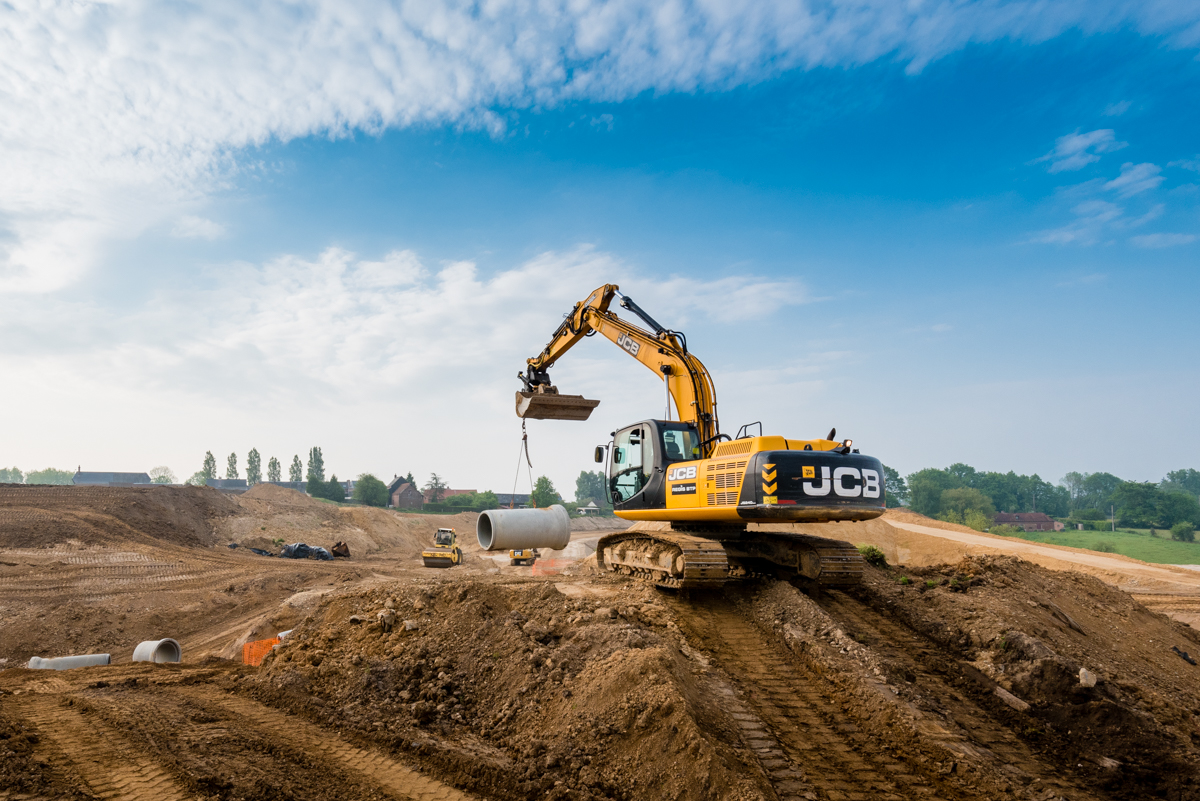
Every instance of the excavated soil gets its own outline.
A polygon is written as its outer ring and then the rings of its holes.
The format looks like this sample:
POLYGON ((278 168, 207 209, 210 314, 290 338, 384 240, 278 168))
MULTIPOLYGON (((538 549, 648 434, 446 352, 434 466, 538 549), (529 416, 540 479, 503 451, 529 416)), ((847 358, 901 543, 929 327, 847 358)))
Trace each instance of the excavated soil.
MULTIPOLYGON (((851 592, 806 593, 786 582, 765 580, 707 593, 669 593, 582 566, 539 575, 481 556, 471 537, 474 515, 424 516, 328 505, 269 486, 236 498, 203 490, 0 489, 0 672, 0 798, 244 799, 481 798, 620 799, 1200 799, 1200 634, 1095 576, 1050 569, 1008 556, 975 555, 949 564, 867 569, 865 584, 851 592), (252 555, 247 547, 279 541, 351 544, 351 561, 293 561, 252 555), (451 570, 421 569, 418 554, 439 524, 458 529, 468 562, 451 570), (111 651, 114 665, 57 672, 18 668, 32 655, 62 654, 111 651), (173 635, 184 645, 183 665, 130 664, 129 655, 138 640, 173 635), (294 629, 258 669, 231 660, 244 640, 294 629)), ((887 536, 886 520, 831 529, 850 539, 887 536)), ((581 543, 604 532, 582 530, 581 543)))

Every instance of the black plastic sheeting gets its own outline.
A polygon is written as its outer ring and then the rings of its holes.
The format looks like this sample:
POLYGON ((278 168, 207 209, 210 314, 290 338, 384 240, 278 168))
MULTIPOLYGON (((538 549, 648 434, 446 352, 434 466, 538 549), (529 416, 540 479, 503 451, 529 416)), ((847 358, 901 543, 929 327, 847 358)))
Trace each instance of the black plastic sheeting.
MULTIPOLYGON (((279 556, 280 558, 301 559, 314 558, 318 560, 327 561, 335 559, 333 554, 324 547, 316 546, 310 546, 305 543, 294 543, 284 546, 279 556)), ((251 547, 246 549, 257 555, 269 557, 277 556, 269 551, 251 547)), ((241 546, 235 543, 231 543, 227 546, 233 550, 241 546)))
POLYGON ((319 546, 310 546, 304 543, 292 543, 284 546, 279 556, 282 558, 297 559, 302 559, 313 558, 324 561, 331 560, 334 558, 328 550, 319 546))

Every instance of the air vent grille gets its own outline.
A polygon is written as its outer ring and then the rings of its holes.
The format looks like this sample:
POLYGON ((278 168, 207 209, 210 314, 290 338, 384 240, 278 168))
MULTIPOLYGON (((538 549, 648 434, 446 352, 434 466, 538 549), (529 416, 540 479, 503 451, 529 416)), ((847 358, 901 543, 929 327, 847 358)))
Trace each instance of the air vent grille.
POLYGON ((752 444, 753 440, 748 439, 737 441, 724 443, 718 446, 713 453, 714 457, 722 457, 748 453, 751 451, 752 444))

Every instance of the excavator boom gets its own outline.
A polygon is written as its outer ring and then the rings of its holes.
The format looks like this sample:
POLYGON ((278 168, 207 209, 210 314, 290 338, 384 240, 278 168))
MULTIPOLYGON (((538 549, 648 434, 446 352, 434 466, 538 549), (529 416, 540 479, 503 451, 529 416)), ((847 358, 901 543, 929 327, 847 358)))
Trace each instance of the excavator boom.
POLYGON ((547 370, 584 337, 600 333, 662 378, 678 412, 680 421, 693 424, 699 435, 700 455, 708 455, 720 432, 716 409, 715 389, 710 374, 698 358, 689 352, 684 335, 661 326, 630 298, 620 293, 618 285, 606 284, 592 292, 586 300, 575 305, 541 353, 527 360, 528 366, 521 378, 525 389, 517 394, 517 413, 521 418, 584 420, 599 402, 576 396, 560 395, 550 382, 547 370), (653 330, 648 330, 623 320, 608 308, 614 299, 619 299, 622 307, 632 312, 653 330))

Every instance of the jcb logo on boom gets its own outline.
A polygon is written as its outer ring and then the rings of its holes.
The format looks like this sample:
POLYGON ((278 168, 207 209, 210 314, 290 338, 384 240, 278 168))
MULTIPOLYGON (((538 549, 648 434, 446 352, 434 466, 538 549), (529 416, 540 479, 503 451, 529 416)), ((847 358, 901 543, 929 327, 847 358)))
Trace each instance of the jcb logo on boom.
POLYGON ((681 467, 673 468, 667 472, 667 481, 673 481, 691 479, 697 478, 697 466, 689 466, 687 467, 681 467))
POLYGON ((626 350, 632 355, 636 356, 640 349, 641 345, 627 335, 622 333, 616 340, 616 344, 626 350))

